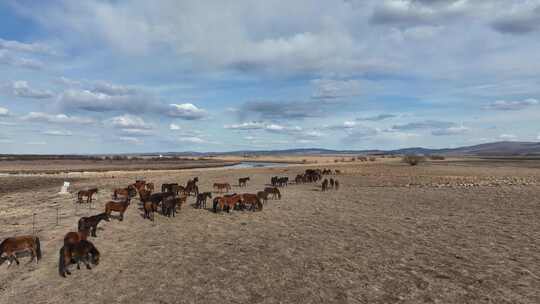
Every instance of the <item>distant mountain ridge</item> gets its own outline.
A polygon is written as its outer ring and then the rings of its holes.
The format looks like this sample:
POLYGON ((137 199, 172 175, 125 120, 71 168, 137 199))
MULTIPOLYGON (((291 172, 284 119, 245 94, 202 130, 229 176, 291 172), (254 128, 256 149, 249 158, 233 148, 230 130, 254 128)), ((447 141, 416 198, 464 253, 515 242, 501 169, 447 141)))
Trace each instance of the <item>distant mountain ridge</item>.
MULTIPOLYGON (((177 152, 159 152, 137 153, 102 154, 86 155, 79 154, 67 155, 50 155, 55 158, 73 158, 100 157, 110 155, 154 156, 162 155, 165 156, 190 157, 199 157, 225 155, 238 156, 245 156, 256 155, 260 156, 283 155, 313 155, 368 154, 385 154, 389 155, 406 154, 414 154, 431 155, 436 154, 450 156, 540 156, 540 142, 526 142, 503 141, 453 148, 445 148, 437 149, 418 147, 414 147, 391 150, 380 150, 376 149, 368 150, 341 150, 318 148, 303 148, 279 150, 244 150, 224 152, 195 152, 191 151, 177 152)), ((0 154, 0 157, 6 159, 12 157, 23 156, 15 154, 0 154)), ((23 155, 26 157, 31 157, 34 155, 23 155)), ((38 155, 43 157, 48 155, 38 155)))

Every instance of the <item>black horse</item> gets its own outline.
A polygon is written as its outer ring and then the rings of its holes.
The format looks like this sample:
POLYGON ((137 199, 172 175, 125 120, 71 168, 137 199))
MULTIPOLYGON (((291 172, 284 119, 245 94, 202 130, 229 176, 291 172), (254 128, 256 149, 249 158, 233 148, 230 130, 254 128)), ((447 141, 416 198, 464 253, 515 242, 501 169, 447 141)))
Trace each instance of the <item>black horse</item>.
POLYGON ((197 208, 206 208, 206 203, 208 198, 212 198, 212 193, 210 192, 202 192, 204 193, 199 193, 197 196, 197 198, 195 206, 197 208))
POLYGON ((78 230, 79 232, 86 231, 90 232, 91 236, 96 237, 97 237, 96 232, 98 224, 103 220, 108 221, 109 221, 109 217, 107 213, 101 213, 96 215, 88 217, 81 217, 78 223, 78 230))

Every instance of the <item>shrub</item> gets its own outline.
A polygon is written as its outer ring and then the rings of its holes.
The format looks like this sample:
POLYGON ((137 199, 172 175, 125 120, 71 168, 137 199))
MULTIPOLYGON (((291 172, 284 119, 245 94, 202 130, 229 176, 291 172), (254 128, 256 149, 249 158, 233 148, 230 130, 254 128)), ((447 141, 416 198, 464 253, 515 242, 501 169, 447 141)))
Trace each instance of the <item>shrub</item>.
POLYGON ((431 155, 428 157, 432 160, 445 160, 445 157, 441 155, 431 155))
POLYGON ((370 160, 368 161, 372 161, 370 162, 376 161, 376 157, 369 157, 368 159, 370 160))
POLYGON ((413 155, 405 155, 402 160, 403 160, 403 162, 407 163, 412 166, 416 166, 417 165, 425 160, 423 156, 413 155))

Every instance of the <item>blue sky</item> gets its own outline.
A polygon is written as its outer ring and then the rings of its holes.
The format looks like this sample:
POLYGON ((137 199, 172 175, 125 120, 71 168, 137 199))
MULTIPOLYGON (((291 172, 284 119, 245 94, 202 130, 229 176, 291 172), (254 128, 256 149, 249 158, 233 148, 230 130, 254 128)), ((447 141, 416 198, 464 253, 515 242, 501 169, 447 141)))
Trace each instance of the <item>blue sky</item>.
POLYGON ((329 1, 325 0, 267 1, 119 1, 91 0, 13 1, 0 2, 0 153, 96 153, 174 151, 216 151, 318 147, 338 149, 390 149, 415 146, 434 147, 452 147, 504 140, 540 141, 540 0, 433 0, 329 1))

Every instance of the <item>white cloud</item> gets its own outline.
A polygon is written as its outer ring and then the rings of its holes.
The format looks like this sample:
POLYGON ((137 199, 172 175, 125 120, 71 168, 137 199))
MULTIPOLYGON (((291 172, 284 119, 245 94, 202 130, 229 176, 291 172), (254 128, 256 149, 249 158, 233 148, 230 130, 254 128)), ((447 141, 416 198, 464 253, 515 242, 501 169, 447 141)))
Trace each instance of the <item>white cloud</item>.
POLYGON ((201 119, 207 116, 207 114, 205 110, 199 108, 193 104, 189 103, 182 104, 170 104, 170 110, 166 113, 170 116, 188 120, 194 120, 201 119))
POLYGON ((347 97, 356 96, 360 94, 361 90, 361 86, 360 81, 356 80, 345 80, 323 79, 317 79, 312 81, 312 83, 315 87, 315 91, 312 95, 312 98, 319 99, 335 99, 347 97))
POLYGON ((500 139, 505 140, 514 140, 518 137, 516 135, 512 134, 501 134, 499 137, 500 139))
POLYGON ((42 134, 52 136, 71 136, 74 134, 70 131, 52 130, 45 130, 47 131, 43 131, 42 134))
POLYGON ((154 127, 150 124, 145 122, 141 117, 128 114, 124 114, 126 115, 112 117, 104 122, 110 125, 115 128, 122 129, 133 129, 148 130, 154 127))
POLYGON ((11 55, 11 54, 4 50, 0 50, 0 64, 31 69, 37 70, 43 68, 43 63, 37 60, 24 57, 11 55))
POLYGON ((1 107, 0 108, 0 116, 8 116, 9 114, 9 110, 7 108, 1 107))
POLYGON ((181 126, 180 126, 176 124, 172 123, 169 125, 169 129, 172 130, 180 130, 182 129, 181 126))
POLYGON ((184 136, 186 137, 182 137, 178 138, 178 141, 182 142, 198 144, 207 143, 207 141, 199 137, 193 136, 184 136))
POLYGON ((517 101, 511 101, 499 100, 494 102, 490 104, 485 107, 486 109, 497 110, 510 111, 515 110, 519 110, 527 108, 527 107, 539 105, 540 103, 537 99, 530 98, 525 100, 517 101))
POLYGON ((14 96, 26 98, 45 99, 54 97, 54 95, 51 91, 45 90, 40 90, 31 88, 27 81, 23 81, 19 80, 20 81, 15 81, 10 84, 8 88, 14 96))
POLYGON ((225 125, 224 128, 229 129, 248 130, 252 130, 263 129, 267 126, 266 125, 264 122, 250 121, 248 122, 244 122, 239 124, 225 125))
POLYGON ((55 54, 49 46, 43 44, 37 43, 25 43, 17 41, 9 40, 5 40, 0 38, 0 50, 4 49, 7 50, 21 52, 48 54, 50 55, 55 54))
POLYGON ((121 141, 123 141, 127 143, 136 144, 142 144, 145 142, 139 139, 140 138, 125 136, 123 136, 118 138, 121 141))
POLYGON ((436 129, 432 131, 432 135, 438 136, 453 135, 459 135, 464 134, 470 131, 470 129, 469 128, 462 125, 460 126, 454 126, 446 128, 436 129))
POLYGON ((20 118, 27 121, 45 122, 49 123, 68 124, 91 124, 95 123, 95 120, 91 118, 73 116, 69 116, 65 114, 51 114, 40 112, 30 112, 30 113, 20 118))

